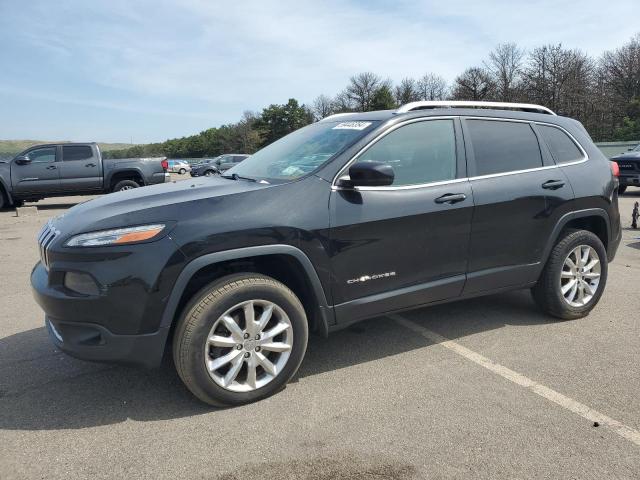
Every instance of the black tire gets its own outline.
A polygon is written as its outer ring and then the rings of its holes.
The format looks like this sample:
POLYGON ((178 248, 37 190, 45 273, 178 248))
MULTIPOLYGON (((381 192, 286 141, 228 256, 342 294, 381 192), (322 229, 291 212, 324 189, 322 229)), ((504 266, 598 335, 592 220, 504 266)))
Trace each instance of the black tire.
POLYGON ((186 173, 186 169, 182 168, 181 168, 178 173, 181 175, 184 175, 186 173))
POLYGON ((618 190, 618 194, 620 195, 624 194, 627 188, 627 186, 625 185, 619 185, 618 190))
POLYGON ((608 270, 608 264, 606 250, 599 237, 590 231, 582 230, 566 230, 560 237, 553 249, 537 283, 532 289, 533 298, 541 309, 546 313, 557 318, 565 320, 582 318, 588 315, 597 304, 606 286, 608 270), (580 245, 592 246, 599 258, 600 272, 599 284, 591 299, 584 305, 579 307, 570 305, 561 292, 561 282, 560 278, 565 260, 570 253, 580 245))
POLYGON ((219 173, 214 170, 206 170, 204 173, 205 176, 212 176, 218 174, 216 173, 219 173))
POLYGON ((8 207, 9 203, 7 199, 6 195, 3 189, 1 187, 0 189, 0 210, 2 210, 7 207, 8 207))
POLYGON ((14 208, 18 208, 24 206, 25 201, 21 199, 16 199, 14 198, 12 199, 14 208))
MULTIPOLYGON (((194 296, 185 308, 176 328, 173 340, 173 353, 175 366, 180 377, 189 390, 203 402, 216 406, 231 406, 244 404, 263 399, 281 390, 297 371, 306 351, 308 336, 308 325, 304 308, 294 293, 283 284, 267 276, 251 273, 228 275, 207 286, 194 296), (211 350, 204 351, 209 334, 216 321, 224 314, 239 304, 250 300, 262 300, 273 303, 283 310, 290 321, 293 338, 288 359, 276 376, 265 385, 250 391, 241 392, 228 390, 213 380, 205 363, 205 356, 211 354, 211 350)), ((231 352, 235 348, 229 347, 223 353, 231 352)))
POLYGON ((133 188, 137 188, 141 186, 136 182, 132 180, 123 180, 117 183, 116 183, 112 191, 115 192, 132 189, 133 188))

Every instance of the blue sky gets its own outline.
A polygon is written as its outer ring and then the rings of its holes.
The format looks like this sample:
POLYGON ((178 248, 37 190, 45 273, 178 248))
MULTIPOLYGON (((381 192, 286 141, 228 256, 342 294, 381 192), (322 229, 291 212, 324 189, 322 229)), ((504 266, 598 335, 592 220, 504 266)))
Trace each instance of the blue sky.
POLYGON ((428 71, 439 73, 450 81, 467 66, 479 65, 497 43, 513 41, 528 49, 546 43, 559 43, 597 55, 624 43, 639 30, 640 4, 639 0, 597 1, 548 0, 510 1, 376 1, 354 0, 297 1, 115 0, 0 0, 0 139, 149 142, 196 133, 207 128, 237 121, 245 110, 258 111, 272 103, 284 103, 291 96, 308 103, 321 93, 333 95, 343 88, 352 74, 369 70, 396 81, 406 76, 418 77, 428 71))

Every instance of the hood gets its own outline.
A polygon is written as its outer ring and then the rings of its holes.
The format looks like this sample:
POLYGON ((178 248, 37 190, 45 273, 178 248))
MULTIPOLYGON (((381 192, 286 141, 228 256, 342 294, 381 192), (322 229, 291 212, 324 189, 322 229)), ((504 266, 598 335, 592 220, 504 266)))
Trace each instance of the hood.
POLYGON ((206 199, 208 209, 215 205, 217 198, 273 187, 268 185, 241 180, 234 180, 216 177, 205 177, 149 186, 113 193, 76 205, 54 220, 55 226, 66 235, 108 228, 159 222, 177 221, 181 218, 168 218, 165 207, 171 206, 173 211, 179 210, 182 204, 186 210, 191 207, 193 202, 206 199))
POLYGON ((636 160, 640 159, 640 151, 630 151, 632 152, 627 152, 613 157, 610 159, 616 161, 619 160, 636 160))

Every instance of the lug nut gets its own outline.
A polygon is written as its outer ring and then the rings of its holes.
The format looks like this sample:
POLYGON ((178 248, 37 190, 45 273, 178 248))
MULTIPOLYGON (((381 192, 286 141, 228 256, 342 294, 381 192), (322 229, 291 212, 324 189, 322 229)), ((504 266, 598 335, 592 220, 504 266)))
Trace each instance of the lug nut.
POLYGON ((250 337, 249 333, 244 333, 244 338, 247 339, 250 337))
POLYGON ((255 336, 255 339, 258 340, 260 339, 260 335, 259 334, 255 336))
POLYGON ((262 349, 261 348, 260 346, 256 346, 255 349, 256 352, 258 352, 262 349))
POLYGON ((239 350, 240 350, 244 347, 240 344, 238 344, 236 348, 239 350))
POLYGON ((244 355, 245 358, 248 358, 250 355, 249 351, 248 353, 247 351, 244 355))

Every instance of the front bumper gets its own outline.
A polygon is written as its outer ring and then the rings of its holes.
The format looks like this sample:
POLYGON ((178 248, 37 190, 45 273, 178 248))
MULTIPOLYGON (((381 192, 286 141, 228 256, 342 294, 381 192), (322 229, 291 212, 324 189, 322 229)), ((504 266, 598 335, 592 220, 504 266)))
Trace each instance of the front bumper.
POLYGON ((119 363, 137 365, 151 368, 159 366, 162 359, 167 338, 170 328, 162 328, 153 334, 131 335, 116 335, 100 325, 77 322, 66 322, 45 316, 45 324, 51 341, 57 348, 73 357, 89 361, 119 363))
POLYGON ((640 187, 640 174, 636 175, 621 175, 618 177, 619 183, 620 185, 625 186, 636 186, 640 187))

